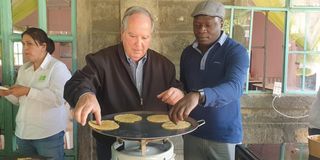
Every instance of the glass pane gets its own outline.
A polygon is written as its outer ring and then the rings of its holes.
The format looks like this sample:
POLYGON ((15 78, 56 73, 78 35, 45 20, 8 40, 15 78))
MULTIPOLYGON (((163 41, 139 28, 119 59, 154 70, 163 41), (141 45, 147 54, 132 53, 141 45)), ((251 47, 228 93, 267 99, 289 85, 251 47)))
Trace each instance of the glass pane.
POLYGON ((237 41, 243 45, 247 49, 249 49, 249 42, 250 24, 250 19, 251 13, 250 11, 240 10, 235 10, 234 15, 233 37, 233 39, 237 41))
POLYGON ((320 5, 320 0, 291 0, 292 6, 297 7, 297 6, 301 7, 302 6, 315 7, 319 7, 320 5))
MULTIPOLYGON (((285 7, 285 0, 234 0, 234 3, 232 4, 228 4, 228 5, 245 6, 249 6, 266 7, 285 7)), ((223 3, 226 4, 228 3, 223 3)))
POLYGON ((288 68, 288 80, 287 84, 288 86, 288 90, 299 90, 316 91, 316 90, 320 85, 320 54, 307 55, 305 56, 302 54, 291 54, 289 55, 288 68))
POLYGON ((229 36, 230 34, 230 24, 231 10, 230 9, 226 9, 225 13, 225 17, 223 27, 224 32, 228 34, 229 36))
POLYGON ((14 54, 14 66, 19 66, 23 65, 23 46, 21 42, 14 42, 13 44, 14 50, 13 48, 14 54))
POLYGON ((290 21, 289 35, 290 43, 290 48, 288 48, 292 51, 299 51, 303 50, 310 51, 320 51, 320 29, 319 31, 320 25, 320 12, 312 12, 304 13, 300 12, 298 13, 292 13, 292 15, 290 21))
POLYGON ((56 58, 60 60, 65 63, 69 70, 71 71, 72 69, 72 43, 68 42, 55 42, 55 50, 53 54, 52 55, 56 58))
POLYGON ((48 29, 48 33, 51 34, 56 34, 62 35, 71 34, 71 0, 47 0, 47 11, 48 29))
POLYGON ((12 10, 13 32, 16 33, 20 33, 24 31, 28 27, 38 27, 38 5, 36 0, 12 0, 12 10))
MULTIPOLYGON (((249 42, 250 24, 250 17, 251 13, 250 11, 240 10, 235 10, 234 15, 233 29, 233 33, 232 38, 240 43, 248 49, 249 49, 249 42)), ((226 14, 224 22, 223 30, 229 35, 230 35, 230 24, 231 10, 226 10, 226 14)))
POLYGON ((283 20, 281 16, 283 14, 276 12, 268 12, 270 13, 262 12, 255 12, 253 21, 252 42, 250 66, 249 90, 273 90, 273 86, 274 82, 282 82, 283 52, 284 39, 283 26, 283 20), (277 14, 281 18, 276 20, 274 19, 277 14))
POLYGON ((24 62, 23 53, 23 47, 21 42, 13 42, 13 46, 14 62, 13 60, 14 68, 14 79, 16 78, 18 71, 19 67, 22 66, 25 61, 24 62))

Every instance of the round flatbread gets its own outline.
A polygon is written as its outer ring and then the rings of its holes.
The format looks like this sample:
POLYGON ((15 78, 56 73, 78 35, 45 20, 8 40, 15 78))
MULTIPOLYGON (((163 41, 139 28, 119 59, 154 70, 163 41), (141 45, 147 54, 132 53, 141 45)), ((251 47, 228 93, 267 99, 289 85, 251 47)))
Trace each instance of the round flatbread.
POLYGON ((176 124, 171 121, 169 121, 164 123, 160 126, 163 128, 169 130, 175 130, 184 129, 190 127, 191 125, 189 122, 185 121, 180 121, 176 124))
POLYGON ((163 123, 169 121, 170 121, 169 117, 170 116, 166 115, 162 114, 164 115, 151 115, 147 117, 147 119, 149 122, 158 123, 163 123))
POLYGON ((103 120, 101 121, 101 125, 96 124, 96 121, 92 121, 94 120, 88 122, 89 126, 90 126, 95 129, 100 130, 104 130, 108 131, 118 129, 120 127, 115 121, 111 120, 103 120))
POLYGON ((142 119, 142 117, 138 115, 132 114, 120 114, 115 116, 114 115, 114 120, 122 123, 134 123, 138 121, 141 121, 142 119))

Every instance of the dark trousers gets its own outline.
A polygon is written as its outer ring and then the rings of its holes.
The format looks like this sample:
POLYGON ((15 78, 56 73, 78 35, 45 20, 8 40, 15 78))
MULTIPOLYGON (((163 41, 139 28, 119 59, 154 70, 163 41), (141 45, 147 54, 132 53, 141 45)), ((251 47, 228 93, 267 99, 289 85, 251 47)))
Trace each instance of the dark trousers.
POLYGON ((112 137, 105 137, 103 141, 99 140, 96 139, 96 143, 97 159, 100 160, 110 160, 111 158, 111 147, 116 140, 116 138, 112 137))
POLYGON ((308 128, 308 131, 309 135, 313 135, 320 134, 320 129, 316 128, 308 128))

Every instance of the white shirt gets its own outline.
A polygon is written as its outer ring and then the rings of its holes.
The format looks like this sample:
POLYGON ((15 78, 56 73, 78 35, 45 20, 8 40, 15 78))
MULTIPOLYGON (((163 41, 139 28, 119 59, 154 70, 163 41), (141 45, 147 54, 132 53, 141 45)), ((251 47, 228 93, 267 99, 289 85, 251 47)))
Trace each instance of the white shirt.
POLYGON ((319 87, 316 99, 311 106, 309 113, 309 118, 310 122, 309 127, 311 128, 315 128, 320 129, 320 87, 319 87))
POLYGON ((22 139, 42 139, 53 135, 65 130, 67 119, 67 110, 65 106, 65 101, 63 97, 63 92, 66 81, 70 79, 71 75, 65 64, 51 56, 50 54, 47 54, 44 60, 38 69, 35 71, 31 62, 27 62, 19 68, 16 84, 19 85, 30 87, 30 90, 27 96, 16 97, 12 95, 6 96, 7 99, 14 104, 19 105, 19 109, 16 118, 16 128, 15 132, 16 136, 22 139))

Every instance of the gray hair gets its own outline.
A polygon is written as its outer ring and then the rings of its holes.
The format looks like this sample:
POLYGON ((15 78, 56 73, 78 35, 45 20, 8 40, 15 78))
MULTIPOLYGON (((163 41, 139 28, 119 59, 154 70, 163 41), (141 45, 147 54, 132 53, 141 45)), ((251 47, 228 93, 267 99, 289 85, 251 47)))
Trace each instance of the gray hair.
POLYGON ((124 16, 122 20, 121 27, 121 32, 122 32, 127 29, 128 25, 128 20, 129 16, 134 15, 132 14, 140 13, 145 15, 149 17, 151 22, 151 29, 153 32, 154 26, 154 21, 152 16, 150 12, 146 9, 142 7, 138 6, 133 6, 131 7, 130 7, 125 11, 124 16))

